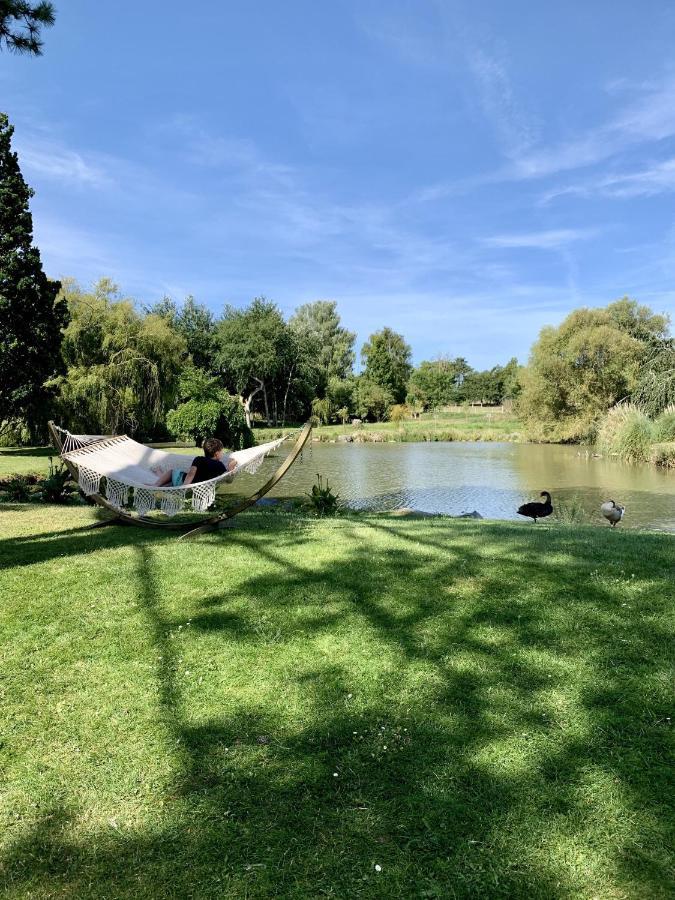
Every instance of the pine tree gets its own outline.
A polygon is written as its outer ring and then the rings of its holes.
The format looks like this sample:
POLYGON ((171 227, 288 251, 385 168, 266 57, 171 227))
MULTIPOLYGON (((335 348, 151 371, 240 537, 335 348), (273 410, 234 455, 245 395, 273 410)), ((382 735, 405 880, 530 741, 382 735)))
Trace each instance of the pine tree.
POLYGON ((26 0, 0 0, 0 48, 4 45, 13 52, 20 53, 29 53, 37 56, 42 54, 42 42, 40 38, 40 27, 48 27, 54 24, 54 11, 52 2, 31 3, 26 0))
POLYGON ((43 272, 39 250, 32 245, 33 232, 29 201, 33 193, 23 179, 16 154, 11 149, 12 128, 6 115, 0 113, 0 423, 23 418, 35 435, 44 415, 47 397, 43 385, 60 367, 61 330, 67 322, 66 304, 56 300, 61 282, 50 281, 43 272))

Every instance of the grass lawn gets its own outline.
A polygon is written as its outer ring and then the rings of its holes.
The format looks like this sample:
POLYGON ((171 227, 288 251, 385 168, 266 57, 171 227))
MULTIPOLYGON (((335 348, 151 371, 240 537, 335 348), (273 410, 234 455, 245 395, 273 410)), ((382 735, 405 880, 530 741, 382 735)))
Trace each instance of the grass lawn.
MULTIPOLYGON (((467 441, 485 440, 490 441, 515 441, 524 440, 522 423, 510 412, 503 412, 500 408, 476 407, 472 408, 457 408, 422 414, 421 418, 402 422, 364 423, 362 427, 356 428, 350 424, 315 427, 313 437, 323 441, 335 440, 341 435, 350 435, 368 440, 373 434, 381 436, 385 440, 405 442, 444 440, 467 441)), ((253 431, 259 444, 282 433, 278 428, 257 428, 253 431)))
POLYGON ((141 898, 174 897, 672 898, 671 743, 674 537, 599 528, 357 516, 321 521, 259 510, 240 516, 236 528, 190 542, 132 527, 83 530, 98 515, 92 508, 0 505, 0 657, 2 716, 0 806, 0 892, 3 897, 141 898))

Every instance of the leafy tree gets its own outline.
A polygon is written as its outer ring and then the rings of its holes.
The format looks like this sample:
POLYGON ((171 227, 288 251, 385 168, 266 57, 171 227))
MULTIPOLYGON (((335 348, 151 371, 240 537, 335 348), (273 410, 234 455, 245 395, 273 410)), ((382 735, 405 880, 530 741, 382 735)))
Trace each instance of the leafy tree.
POLYGON ((413 371, 408 384, 408 399, 411 404, 433 409, 459 402, 464 398, 463 384, 465 379, 472 371, 466 360, 460 357, 453 359, 441 357, 432 361, 424 361, 413 371))
POLYGON ((71 428, 91 433, 118 433, 124 431, 145 438, 151 436, 164 421, 167 408, 175 401, 179 376, 186 360, 186 346, 181 336, 175 333, 164 318, 155 314, 138 315, 131 300, 120 299, 116 286, 107 279, 101 279, 88 294, 73 282, 67 282, 63 292, 70 314, 70 321, 63 335, 62 353, 67 369, 65 376, 54 379, 52 383, 59 391, 59 401, 65 418, 71 428))
POLYGON ((328 424, 331 413, 331 404, 329 398, 316 398, 312 401, 311 406, 312 416, 317 419, 320 424, 328 424))
POLYGON ((315 395, 319 376, 313 342, 307 335, 290 329, 275 304, 259 296, 245 309, 227 308, 217 327, 216 336, 217 346, 216 361, 228 387, 239 396, 245 413, 247 424, 251 425, 254 400, 261 409, 268 424, 284 422, 288 414, 302 415, 315 395))
POLYGON ((641 368, 652 351, 654 341, 658 340, 667 326, 667 320, 625 298, 602 309, 576 309, 557 327, 544 328, 532 349, 529 365, 522 375, 523 389, 519 401, 519 408, 533 435, 555 440, 579 440, 591 435, 598 418, 617 402, 629 396, 638 382, 641 368))
POLYGON ((356 335, 341 326, 336 303, 331 301, 318 301, 299 306, 289 321, 289 326, 295 331, 313 339, 324 384, 334 377, 345 379, 351 374, 355 357, 354 346, 356 335))
POLYGON ((26 184, 21 174, 16 153, 11 150, 12 127, 6 115, 0 113, 0 422, 23 418, 35 436, 46 414, 44 382, 59 370, 61 331, 67 321, 67 308, 57 298, 61 283, 49 280, 43 272, 39 250, 32 245, 33 234, 29 200, 34 193, 26 184))
POLYGON ((334 376, 330 379, 326 388, 326 397, 330 400, 331 409, 336 410, 335 414, 338 418, 342 418, 341 412, 346 408, 347 412, 345 418, 349 415, 349 411, 353 406, 354 378, 342 379, 334 376))
POLYGON ((185 339, 188 352, 192 358, 194 365, 214 374, 216 370, 215 358, 216 352, 216 322, 213 313, 205 306, 196 302, 190 294, 180 306, 170 298, 166 297, 154 306, 148 308, 147 312, 158 315, 166 319, 174 330, 185 339))
POLYGON ((518 393, 520 389, 519 376, 519 367, 516 359, 512 358, 506 366, 496 366, 489 370, 468 373, 463 384, 464 400, 473 403, 481 403, 489 405, 497 405, 502 403, 504 399, 513 399, 518 393))
POLYGON ((390 393, 394 402, 400 403, 404 401, 409 378, 412 371, 411 358, 411 349, 402 336, 386 326, 382 331, 372 334, 363 347, 361 353, 365 369, 364 373, 371 382, 378 385, 390 393))
POLYGON ((189 365, 181 375, 178 390, 178 397, 182 402, 174 409, 170 410, 167 416, 167 425, 171 433, 176 436, 193 439, 199 447, 207 437, 217 437, 230 449, 241 449, 252 446, 254 442, 253 434, 246 423, 243 409, 238 398, 230 395, 223 389, 218 378, 210 376, 202 370, 189 365))
POLYGON ((373 381, 365 375, 361 375, 356 381, 354 393, 354 404, 357 415, 361 418, 376 421, 385 420, 393 403, 393 396, 390 390, 373 381))
POLYGON ((55 20, 53 4, 49 2, 30 3, 25 0, 0 0, 0 49, 3 45, 10 50, 17 53, 27 53, 41 56, 43 43, 40 38, 41 27, 51 27, 55 20))
POLYGON ((216 360, 228 386, 238 395, 244 409, 247 426, 252 427, 252 404, 257 395, 261 394, 266 421, 271 422, 269 396, 272 382, 281 370, 281 359, 288 354, 287 328, 282 316, 275 304, 262 297, 258 297, 245 309, 237 309, 231 306, 226 307, 224 315, 217 327, 216 338, 217 345, 216 360))

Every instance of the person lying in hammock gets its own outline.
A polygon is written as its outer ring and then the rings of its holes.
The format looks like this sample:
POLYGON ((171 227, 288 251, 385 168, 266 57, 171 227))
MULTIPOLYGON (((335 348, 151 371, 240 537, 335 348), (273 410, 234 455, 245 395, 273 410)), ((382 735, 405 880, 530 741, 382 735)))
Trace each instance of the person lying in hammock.
POLYGON ((195 484, 215 478, 236 468, 236 459, 230 458, 223 462, 224 446, 219 439, 212 437, 205 440, 203 444, 204 456, 195 457, 190 468, 187 473, 175 469, 164 472, 155 483, 156 487, 171 485, 175 487, 195 484))

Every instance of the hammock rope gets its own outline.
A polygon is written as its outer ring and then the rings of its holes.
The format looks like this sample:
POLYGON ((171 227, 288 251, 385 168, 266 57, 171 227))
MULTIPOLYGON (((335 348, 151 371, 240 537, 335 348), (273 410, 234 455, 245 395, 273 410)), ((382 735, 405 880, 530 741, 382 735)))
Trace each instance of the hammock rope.
POLYGON ((255 475, 268 454, 272 452, 294 433, 264 444, 230 453, 227 460, 235 459, 235 468, 209 480, 186 486, 156 486, 155 482, 161 473, 176 469, 187 474, 192 464, 192 456, 170 453, 143 445, 124 435, 116 436, 74 435, 54 424, 62 443, 60 458, 76 467, 79 487, 85 495, 100 494, 114 508, 120 510, 131 508, 141 517, 158 508, 167 516, 171 517, 182 511, 188 501, 193 511, 204 512, 214 503, 218 486, 243 471, 255 475))

